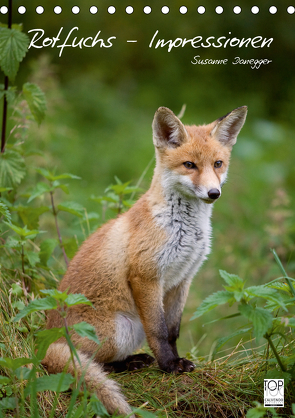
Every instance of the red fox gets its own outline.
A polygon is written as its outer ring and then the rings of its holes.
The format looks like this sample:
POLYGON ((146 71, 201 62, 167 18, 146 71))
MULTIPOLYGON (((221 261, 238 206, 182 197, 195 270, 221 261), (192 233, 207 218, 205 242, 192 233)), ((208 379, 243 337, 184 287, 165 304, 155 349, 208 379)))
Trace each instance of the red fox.
MULTIPOLYGON (((85 305, 71 307, 67 319, 70 326, 83 320, 93 325, 102 344, 98 346, 89 339, 74 335, 73 340, 78 349, 82 367, 78 366, 80 376, 92 354, 96 353, 93 361, 88 366, 85 378, 89 390, 95 391, 109 413, 131 414, 131 409, 121 393, 118 385, 106 377, 106 371, 131 370, 149 365, 154 359, 146 354, 131 355, 146 339, 161 369, 170 373, 191 372, 195 366, 191 361, 179 357, 176 345, 182 313, 192 279, 209 253, 210 247, 212 204, 221 196, 221 188, 226 180, 231 150, 245 121, 247 110, 243 105, 208 125, 200 126, 186 126, 167 108, 161 107, 156 111, 153 122, 153 140, 156 152, 156 165, 150 189, 125 213, 105 224, 87 239, 72 260, 59 288, 70 293, 82 293, 90 300, 95 308, 85 305)), ((51 373, 62 372, 70 355, 66 342, 61 340, 50 345, 43 363, 51 373)), ((49 311, 47 328, 60 327, 62 323, 58 311, 49 311)), ((71 364, 68 371, 74 373, 71 364)))

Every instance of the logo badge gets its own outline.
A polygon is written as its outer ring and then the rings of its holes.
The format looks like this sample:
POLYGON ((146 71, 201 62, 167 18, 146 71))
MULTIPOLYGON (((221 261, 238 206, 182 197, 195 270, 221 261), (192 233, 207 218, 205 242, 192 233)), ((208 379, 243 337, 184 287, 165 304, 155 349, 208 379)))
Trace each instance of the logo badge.
POLYGON ((264 379, 264 407, 284 407, 284 379, 264 379))

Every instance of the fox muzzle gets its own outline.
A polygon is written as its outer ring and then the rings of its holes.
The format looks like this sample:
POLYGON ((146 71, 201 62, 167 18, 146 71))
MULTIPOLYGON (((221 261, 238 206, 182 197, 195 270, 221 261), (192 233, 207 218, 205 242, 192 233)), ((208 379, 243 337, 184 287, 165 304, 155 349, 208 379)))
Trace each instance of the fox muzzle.
POLYGON ((221 193, 220 192, 217 188, 213 188, 208 191, 208 197, 213 200, 214 200, 218 199, 221 193))

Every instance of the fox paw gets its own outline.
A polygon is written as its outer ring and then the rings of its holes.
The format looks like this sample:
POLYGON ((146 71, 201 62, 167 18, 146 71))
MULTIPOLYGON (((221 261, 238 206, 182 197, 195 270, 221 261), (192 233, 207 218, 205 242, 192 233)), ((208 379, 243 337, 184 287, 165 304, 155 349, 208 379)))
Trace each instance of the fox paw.
POLYGON ((195 369, 195 364, 188 360, 184 358, 177 358, 167 363, 168 364, 162 369, 169 373, 173 373, 178 374, 186 372, 191 372, 195 369))
POLYGON ((137 354, 127 357, 126 362, 127 367, 129 371, 131 371, 143 368, 148 366, 154 362, 155 360, 153 357, 145 353, 141 353, 143 354, 137 354))
POLYGON ((121 361, 118 361, 110 363, 105 363, 104 366, 104 370, 108 372, 115 372, 132 371, 147 367, 155 361, 155 359, 151 356, 147 354, 143 353, 139 354, 137 354, 128 356, 125 360, 121 361))

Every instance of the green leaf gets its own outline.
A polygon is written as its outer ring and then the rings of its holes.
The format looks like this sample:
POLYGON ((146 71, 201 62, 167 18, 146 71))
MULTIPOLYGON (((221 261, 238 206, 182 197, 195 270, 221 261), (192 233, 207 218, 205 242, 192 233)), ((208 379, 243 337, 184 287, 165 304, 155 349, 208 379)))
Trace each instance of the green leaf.
POLYGON ((24 365, 30 364, 33 363, 33 359, 27 358, 14 358, 16 359, 8 358, 0 358, 0 366, 3 367, 10 369, 14 371, 20 367, 24 365))
POLYGON ((31 251, 26 251, 26 253, 25 254, 29 264, 31 267, 35 267, 37 263, 41 262, 40 261, 39 254, 35 252, 31 251))
POLYGON ((35 170, 48 180, 52 182, 56 181, 60 179, 81 179, 81 178, 75 175, 69 173, 65 173, 58 175, 57 176, 48 170, 43 168, 38 168, 35 170))
POLYGON ((65 336, 65 327, 60 327, 62 328, 55 328, 47 329, 39 331, 36 335, 37 340, 37 344, 36 344, 38 352, 37 353, 37 357, 40 361, 41 360, 45 357, 47 350, 49 346, 60 338, 64 336, 65 336))
MULTIPOLYGON (((117 184, 122 185, 123 184, 121 180, 116 176, 114 176, 115 179, 117 184)), ((125 183, 127 184, 131 183, 129 182, 125 183)))
MULTIPOLYGON (((75 406, 70 412, 70 414, 68 410, 68 414, 66 418, 70 417, 73 418, 84 418, 89 417, 89 414, 90 408, 87 403, 87 399, 84 398, 86 397, 83 397, 79 406, 75 406)), ((86 393, 86 389, 84 389, 84 394, 86 393)), ((90 417, 93 418, 94 418, 91 413, 90 417)))
POLYGON ((25 326, 16 325, 16 328, 19 332, 24 333, 28 333, 29 331, 27 327, 25 326))
POLYGON ((129 186, 130 182, 130 181, 123 184, 115 175, 115 179, 117 184, 115 185, 111 185, 104 191, 107 192, 112 191, 118 196, 122 196, 133 193, 141 191, 142 189, 136 186, 129 186))
POLYGON ((39 225, 39 218, 42 214, 47 212, 51 209, 47 206, 43 206, 35 208, 26 206, 22 206, 20 205, 13 208, 13 211, 16 211, 19 215, 22 220, 24 225, 27 225, 28 228, 33 229, 38 229, 39 225))
POLYGON ((15 397, 6 397, 0 401, 0 412, 3 409, 15 409, 17 404, 17 398, 15 397))
POLYGON ((79 217, 82 218, 85 211, 83 206, 75 202, 65 202, 63 203, 58 205, 58 207, 57 207, 59 211, 64 211, 70 213, 79 217))
POLYGON ((17 93, 16 88, 15 86, 11 86, 8 88, 9 89, 5 91, 6 97, 8 104, 10 104, 15 100, 16 96, 17 93))
POLYGON ((0 181, 1 187, 9 188, 19 184, 24 177, 26 172, 24 160, 22 156, 17 152, 7 149, 6 151, 0 155, 0 181))
POLYGON ((82 337, 86 337, 91 340, 97 343, 98 344, 100 343, 96 334, 95 328, 90 324, 84 321, 73 325, 74 330, 82 337))
POLYGON ((75 237, 73 237, 69 239, 63 241, 63 246, 67 256, 70 259, 72 259, 76 253, 78 249, 78 245, 76 240, 75 237))
POLYGON ((16 239, 12 236, 9 236, 7 239, 5 245, 3 246, 7 248, 11 248, 19 250, 21 249, 22 242, 20 241, 22 240, 16 239))
POLYGON ((84 304, 92 306, 92 303, 82 294, 69 294, 67 298, 65 300, 66 305, 69 307, 80 304, 84 304))
POLYGON ((8 90, 5 90, 5 88, 4 84, 0 84, 0 99, 2 99, 5 95, 7 100, 8 104, 10 104, 15 100, 16 94, 16 88, 17 87, 13 86, 8 87, 8 90))
POLYGON ((89 199, 96 202, 101 203, 102 203, 103 199, 104 198, 100 196, 96 196, 92 194, 89 199))
POLYGON ((29 230, 26 225, 24 228, 19 227, 16 225, 3 221, 7 226, 15 232, 23 239, 34 239, 38 234, 43 232, 44 231, 34 230, 29 230))
MULTIPOLYGON (((275 312, 274 311, 279 309, 283 307, 281 305, 283 300, 284 306, 294 306, 294 303, 295 299, 290 299, 290 296, 284 295, 283 294, 281 302, 279 303, 278 303, 272 300, 267 300, 265 306, 263 307, 271 312, 275 312)), ((285 310, 286 312, 286 309, 285 310)))
POLYGON ((225 290, 223 291, 219 291, 207 297, 196 310, 191 319, 192 320, 199 317, 205 313, 209 312, 211 310, 217 306, 223 304, 234 301, 233 294, 234 293, 225 290))
POLYGON ((122 203, 125 208, 129 208, 133 206, 135 202, 134 200, 123 200, 122 203))
POLYGON ((17 283, 13 283, 11 286, 11 294, 15 295, 19 297, 23 295, 23 291, 22 287, 18 284, 17 283))
POLYGON ((264 407, 260 407, 259 409, 257 408, 253 408, 247 411, 246 418, 260 418, 265 417, 267 413, 267 409, 264 409, 264 407))
POLYGON ((242 304, 238 306, 238 308, 242 315, 246 317, 246 318, 251 320, 252 315, 255 308, 248 304, 242 304))
POLYGON ((96 414, 101 418, 110 417, 110 416, 102 403, 97 397, 96 395, 92 395, 90 399, 90 407, 93 413, 96 414))
POLYGON ((39 255, 41 263, 45 266, 47 265, 49 259, 53 253, 54 249, 57 247, 58 243, 59 242, 55 239, 45 239, 40 245, 40 251, 39 255))
POLYGON ((217 339, 216 344, 214 348, 213 357, 214 357, 218 350, 231 339, 238 336, 242 335, 250 331, 253 328, 244 328, 242 329, 237 331, 230 334, 230 335, 217 339))
POLYGON ((56 189, 60 188, 58 189, 60 189, 67 194, 69 194, 69 189, 67 185, 63 184, 56 184, 60 182, 56 181, 54 181, 53 186, 56 189))
POLYGON ((232 292, 234 297, 237 302, 239 302, 245 297, 244 292, 243 287, 244 289, 244 283, 242 279, 238 276, 233 274, 226 273, 228 272, 221 270, 219 272, 221 276, 229 286, 224 286, 224 288, 228 291, 232 292))
POLYGON ((256 407, 249 410, 248 411, 246 415, 246 418, 258 418, 265 417, 265 416, 269 417, 271 415, 267 412, 270 412, 272 417, 277 418, 279 418, 279 415, 277 414, 275 409, 271 407, 265 407, 258 402, 254 401, 253 403, 256 404, 256 407))
POLYGON ((20 367, 14 371, 18 379, 21 380, 28 380, 30 377, 33 371, 33 370, 26 367, 20 367))
POLYGON ((83 218, 80 220, 78 220, 78 224, 80 222, 86 223, 96 221, 100 218, 100 215, 98 213, 94 212, 89 212, 84 211, 83 218))
POLYGON ((289 287, 286 283, 283 283, 278 281, 269 282, 272 283, 267 285, 268 289, 269 288, 275 289, 286 292, 289 296, 291 293, 289 287))
POLYGON ((6 397, 6 398, 11 396, 13 393, 12 386, 9 385, 9 386, 5 384, 6 385, 3 385, 1 389, 3 390, 1 391, 4 396, 5 393, 6 397))
MULTIPOLYGON (((75 379, 72 375, 63 373, 59 373, 57 374, 45 375, 36 379, 36 383, 38 392, 43 392, 48 390, 52 391, 57 392, 67 391, 73 383, 74 383, 75 379)), ((25 396, 29 395, 30 391, 30 386, 27 386, 25 392, 25 396)))
POLYGON ((59 302, 63 302, 67 299, 68 295, 67 292, 62 292, 56 289, 44 289, 40 291, 41 293, 46 294, 55 299, 59 301, 59 302))
POLYGON ((157 418, 157 415, 154 414, 148 411, 144 410, 141 408, 135 408, 137 409, 133 409, 133 413, 143 418, 157 418))
POLYGON ((275 259, 281 270, 287 282, 291 292, 294 297, 295 297, 295 290, 293 286, 292 281, 293 279, 289 277, 284 268, 275 250, 273 249, 272 251, 274 255, 275 259))
MULTIPOLYGON (((21 31, 23 30, 23 24, 21 23, 19 24, 13 24, 11 25, 12 29, 15 29, 21 31)), ((7 24, 0 22, 0 27, 7 28, 8 28, 8 24, 7 24)))
POLYGON ((30 198, 28 199, 28 203, 30 202, 37 197, 41 196, 46 193, 48 193, 52 191, 52 188, 47 184, 43 182, 39 182, 33 190, 32 190, 30 194, 30 198))
POLYGON ((264 378, 265 379, 284 379, 285 385, 286 386, 288 385, 292 378, 291 374, 287 372, 283 372, 280 370, 271 370, 269 371, 268 371, 264 378))
POLYGON ((0 193, 3 193, 4 192, 13 190, 13 188, 9 187, 0 187, 0 193))
POLYGON ((113 194, 111 195, 109 194, 108 196, 104 196, 96 197, 93 195, 91 195, 90 199, 96 202, 103 204, 104 202, 111 203, 118 203, 119 201, 119 197, 113 194))
POLYGON ((68 173, 64 173, 53 177, 52 181, 53 180, 66 179, 79 179, 80 181, 81 177, 68 173))
POLYGON ((8 223, 11 223, 11 215, 9 211, 7 206, 3 203, 0 200, 0 215, 2 215, 7 219, 8 223))
POLYGON ((285 318, 288 319, 285 323, 286 326, 288 327, 295 328, 295 319, 294 317, 292 318, 285 318))
POLYGON ((253 324, 254 330, 254 336, 258 339, 264 336, 264 335, 272 325, 273 317, 270 312, 262 308, 257 307, 253 308, 252 305, 244 304, 239 305, 239 310, 243 316, 250 320, 253 324))
POLYGON ((27 232, 23 229, 25 228, 18 227, 17 225, 6 223, 8 222, 3 222, 8 226, 15 232, 19 235, 22 236, 23 233, 25 233, 27 232))
POLYGON ((44 168, 36 168, 36 172, 37 172, 47 179, 47 180, 52 181, 53 175, 50 171, 44 168))
POLYGON ((45 117, 46 105, 46 100, 45 95, 41 89, 40 88, 40 87, 35 84, 27 82, 23 86, 23 93, 26 100, 29 106, 31 112, 34 118, 39 125, 45 117))
POLYGON ((238 276, 233 274, 230 274, 223 270, 219 270, 220 275, 231 288, 233 288, 233 290, 242 290, 244 286, 244 283, 242 279, 238 276))
POLYGON ((282 297, 280 293, 275 289, 268 287, 261 285, 263 286, 253 286, 249 287, 244 291, 248 294, 255 297, 260 297, 264 299, 273 301, 281 307, 286 311, 287 311, 287 309, 285 305, 282 297))
POLYGON ((7 100, 8 104, 10 104, 15 100, 16 96, 16 87, 14 86, 10 86, 7 91, 6 89, 5 91, 4 86, 5 85, 1 84, 0 91, 0 99, 2 99, 5 95, 7 100))
POLYGON ((111 190, 117 195, 123 195, 127 187, 130 182, 126 182, 128 183, 122 184, 112 185, 106 188, 108 189, 104 190, 107 192, 111 190))
POLYGON ((0 375, 0 384, 7 384, 11 382, 11 379, 5 376, 0 375))
POLYGON ((205 325, 211 324, 217 322, 222 321, 228 319, 234 318, 242 315, 241 314, 239 311, 238 313, 236 313, 222 317, 220 317, 204 324, 205 325))
POLYGON ((47 310, 56 309, 57 307, 57 303, 55 299, 50 296, 40 299, 34 299, 36 300, 30 302, 28 306, 18 313, 13 320, 13 322, 19 321, 20 319, 33 312, 41 310, 47 310))
POLYGON ((30 41, 28 36, 16 29, 0 28, 0 64, 1 68, 5 75, 14 80, 18 70, 19 64, 23 59, 27 53, 28 47, 30 41))
POLYGON ((21 301, 21 300, 17 300, 19 301, 12 302, 12 307, 18 309, 19 311, 25 308, 25 306, 24 302, 21 301))

